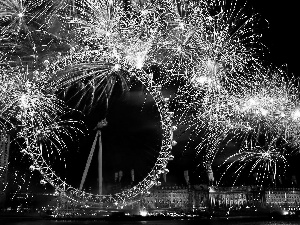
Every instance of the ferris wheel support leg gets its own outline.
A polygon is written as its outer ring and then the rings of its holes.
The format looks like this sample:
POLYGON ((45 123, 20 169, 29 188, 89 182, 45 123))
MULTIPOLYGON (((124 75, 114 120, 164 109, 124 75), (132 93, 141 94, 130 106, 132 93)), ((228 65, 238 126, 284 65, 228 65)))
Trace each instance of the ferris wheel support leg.
POLYGON ((99 131, 99 145, 98 162, 98 168, 99 184, 99 194, 102 195, 103 191, 103 184, 102 167, 102 144, 101 131, 99 131))
POLYGON ((93 155, 95 149, 96 143, 99 133, 97 131, 92 147, 90 153, 88 157, 88 159, 86 165, 81 181, 79 189, 81 191, 83 187, 83 185, 85 181, 89 168, 93 155))

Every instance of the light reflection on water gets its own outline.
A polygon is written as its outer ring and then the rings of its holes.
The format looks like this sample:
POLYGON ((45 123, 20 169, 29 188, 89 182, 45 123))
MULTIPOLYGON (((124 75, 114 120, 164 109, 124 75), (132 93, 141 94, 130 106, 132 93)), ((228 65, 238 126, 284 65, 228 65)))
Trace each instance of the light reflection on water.
POLYGON ((0 224, 3 225, 300 225, 300 220, 288 221, 250 221, 245 221, 241 220, 237 221, 212 220, 208 221, 194 220, 170 220, 166 221, 166 220, 161 221, 157 220, 158 221, 62 221, 46 220, 26 221, 10 222, 8 221, 4 222, 0 220, 0 224))

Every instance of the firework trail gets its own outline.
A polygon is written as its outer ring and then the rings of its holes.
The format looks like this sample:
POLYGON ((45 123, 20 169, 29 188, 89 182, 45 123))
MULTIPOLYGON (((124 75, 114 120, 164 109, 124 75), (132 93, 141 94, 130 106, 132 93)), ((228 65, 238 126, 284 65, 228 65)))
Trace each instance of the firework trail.
MULTIPOLYGON (((34 52, 34 63, 28 68, 21 68, 2 66, 0 96, 0 106, 1 126, 7 130, 20 128, 19 137, 25 137, 34 151, 41 155, 39 143, 43 140, 53 140, 50 149, 67 147, 57 133, 65 122, 58 120, 66 111, 65 103, 56 96, 58 92, 67 92, 72 85, 76 85, 78 105, 84 102, 84 107, 89 110, 102 99, 108 101, 116 85, 120 85, 122 90, 128 90, 132 77, 137 76, 154 84, 152 66, 159 68, 155 85, 164 87, 176 84, 174 89, 178 89, 172 103, 177 110, 176 117, 178 123, 186 126, 199 140, 197 151, 206 150, 206 160, 212 162, 222 143, 234 141, 245 147, 247 143, 256 143, 262 137, 271 147, 275 140, 282 140, 294 149, 299 146, 299 128, 298 87, 280 71, 268 71, 262 68, 261 56, 264 52, 260 30, 262 24, 258 14, 253 13, 247 4, 240 4, 237 0, 228 2, 224 0, 179 2, 176 4, 172 1, 133 1, 129 2, 106 0, 74 0, 52 1, 7 0, 0 2, 0 21, 3 40, 15 40, 14 46, 18 45, 20 40, 29 40, 26 47, 34 52), (39 46, 55 42, 67 43, 68 47, 39 59, 39 46), (52 40, 35 40, 48 38, 52 40)), ((251 162, 242 158, 250 152, 256 155, 262 155, 266 148, 251 148, 248 153, 241 151, 235 158, 242 157, 238 161, 251 162)), ((281 160, 278 149, 274 147, 269 153, 281 160)), ((70 130, 76 130, 74 121, 70 121, 70 130)), ((71 136, 68 130, 62 135, 71 136)), ((238 171, 249 167, 243 165, 238 171)), ((269 168, 275 168, 272 163, 269 168)))
POLYGON ((1 95, 0 106, 1 129, 7 132, 16 131, 15 141, 22 139, 24 143, 20 144, 21 152, 25 154, 51 154, 54 150, 60 153, 62 149, 67 149, 64 138, 68 137, 72 139, 76 133, 83 131, 79 122, 72 120, 65 120, 61 118, 72 109, 67 108, 63 101, 57 98, 55 94, 56 89, 51 83, 51 77, 47 77, 44 73, 37 70, 33 71, 26 70, 26 67, 19 67, 1 66, 0 80, 2 85, 0 91, 1 95), (42 153, 40 146, 44 146, 44 153, 42 153))
POLYGON ((256 182, 262 185, 265 183, 272 183, 274 184, 281 174, 285 174, 288 163, 286 159, 285 149, 284 146, 281 146, 277 139, 272 140, 263 140, 266 142, 263 146, 255 141, 246 142, 244 146, 236 153, 227 158, 223 164, 227 167, 222 175, 220 181, 223 177, 231 168, 235 171, 235 179, 234 184, 242 176, 243 172, 247 171, 249 176, 251 175, 255 175, 256 182))

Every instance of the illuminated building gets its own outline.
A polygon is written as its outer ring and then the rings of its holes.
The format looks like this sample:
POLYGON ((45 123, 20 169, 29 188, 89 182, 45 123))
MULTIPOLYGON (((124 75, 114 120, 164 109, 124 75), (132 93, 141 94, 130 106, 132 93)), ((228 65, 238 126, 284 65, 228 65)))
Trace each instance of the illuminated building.
POLYGON ((209 187, 209 202, 208 206, 214 208, 223 208, 236 207, 236 208, 244 206, 254 206, 263 205, 264 203, 264 191, 260 189, 261 188, 255 186, 253 187, 247 186, 225 187, 218 187, 213 186, 209 187))
POLYGON ((8 164, 9 152, 10 140, 10 136, 4 133, 1 133, 0 138, 0 205, 4 204, 5 198, 5 191, 7 183, 7 174, 8 164))
POLYGON ((268 205, 274 207, 285 208, 289 208, 289 209, 293 208, 294 210, 299 209, 300 203, 300 189, 298 188, 273 188, 265 191, 266 205, 268 205))
POLYGON ((147 210, 152 211, 150 210, 165 209, 163 208, 177 210, 182 212, 186 212, 191 211, 196 208, 202 207, 207 205, 208 193, 207 189, 207 185, 181 186, 173 185, 175 186, 158 186, 151 189, 146 195, 142 196, 142 204, 147 210))
POLYGON ((250 206, 261 206, 266 205, 266 192, 259 187, 255 186, 220 187, 203 185, 191 185, 187 186, 159 186, 151 189, 147 194, 142 196, 141 202, 142 206, 148 210, 148 211, 162 209, 172 209, 184 212, 195 212, 200 209, 206 208, 217 209, 221 209, 236 208, 250 206))

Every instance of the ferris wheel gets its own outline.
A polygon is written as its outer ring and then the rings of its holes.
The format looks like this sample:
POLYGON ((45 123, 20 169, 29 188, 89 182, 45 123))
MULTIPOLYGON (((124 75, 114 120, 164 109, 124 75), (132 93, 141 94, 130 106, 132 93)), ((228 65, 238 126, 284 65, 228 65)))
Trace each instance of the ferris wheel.
MULTIPOLYGON (((158 180, 162 174, 169 172, 166 167, 168 162, 173 159, 173 155, 171 154, 172 146, 176 146, 176 142, 173 138, 173 131, 176 130, 176 126, 172 126, 172 118, 174 113, 169 111, 169 99, 163 97, 160 85, 156 85, 148 74, 142 72, 135 75, 138 79, 145 87, 152 97, 159 112, 162 133, 162 137, 160 150, 154 166, 144 179, 134 186, 130 188, 114 194, 102 194, 102 183, 101 185, 102 176, 99 170, 99 193, 95 194, 84 191, 82 187, 89 167, 91 159, 95 150, 95 146, 97 141, 101 142, 101 128, 107 125, 105 120, 98 123, 96 136, 86 164, 85 170, 82 177, 81 182, 79 187, 74 187, 58 176, 51 166, 46 161, 41 154, 36 154, 32 155, 35 167, 43 176, 41 183, 49 183, 59 192, 65 197, 73 201, 80 203, 93 205, 98 204, 125 204, 128 200, 132 199, 142 193, 146 193, 152 186, 161 184, 158 180)), ((99 143, 100 152, 101 155, 101 143, 99 143)), ((101 171, 101 165, 99 167, 101 171)))
MULTIPOLYGON (((111 203, 124 204, 129 200, 145 192, 153 186, 159 184, 158 177, 168 171, 166 167, 168 162, 173 159, 171 149, 176 143, 173 139, 173 131, 177 128, 171 124, 174 113, 169 111, 169 98, 165 98, 162 93, 162 87, 154 82, 151 76, 142 69, 156 64, 155 54, 152 54, 151 47, 156 45, 156 39, 154 33, 159 31, 157 20, 160 16, 158 10, 151 10, 151 14, 143 19, 143 24, 138 18, 143 9, 135 9, 135 16, 130 18, 123 8, 123 4, 113 4, 111 0, 107 6, 107 1, 89 1, 87 5, 81 1, 72 1, 70 16, 65 16, 65 10, 59 7, 56 11, 60 16, 55 18, 60 18, 62 25, 59 29, 59 40, 65 39, 67 43, 71 43, 70 48, 66 54, 58 52, 54 57, 51 53, 37 70, 26 72, 32 78, 16 80, 16 84, 20 80, 26 92, 17 96, 21 101, 21 114, 19 115, 22 126, 18 135, 25 140, 22 152, 29 155, 33 161, 32 170, 38 170, 43 177, 42 184, 49 183, 60 193, 72 201, 87 204, 111 203), (152 97, 159 114, 160 126, 162 132, 159 153, 151 170, 141 181, 131 188, 112 194, 104 195, 99 187, 99 193, 95 194, 84 190, 83 185, 90 163, 88 159, 80 186, 72 185, 62 178, 60 171, 56 171, 44 154, 47 146, 41 142, 43 137, 41 133, 45 132, 45 139, 52 134, 52 130, 61 128, 58 124, 46 128, 51 122, 55 123, 56 118, 64 112, 64 102, 57 98, 56 93, 77 82, 91 82, 97 80, 97 74, 101 84, 108 76, 122 73, 119 71, 125 71, 124 80, 127 74, 138 79, 152 97), (43 123, 46 114, 41 106, 45 106, 48 111, 47 122, 43 123), (149 23, 148 18, 152 18, 149 23)), ((95 141, 100 140, 101 129, 98 125, 95 141)), ((92 157, 96 147, 92 147, 91 156, 92 157)), ((11 85, 13 91, 16 85, 11 85)), ((156 9, 161 6, 152 6, 156 9)), ((101 171, 99 178, 101 184, 101 171)), ((17 104, 14 108, 19 109, 17 104)))

